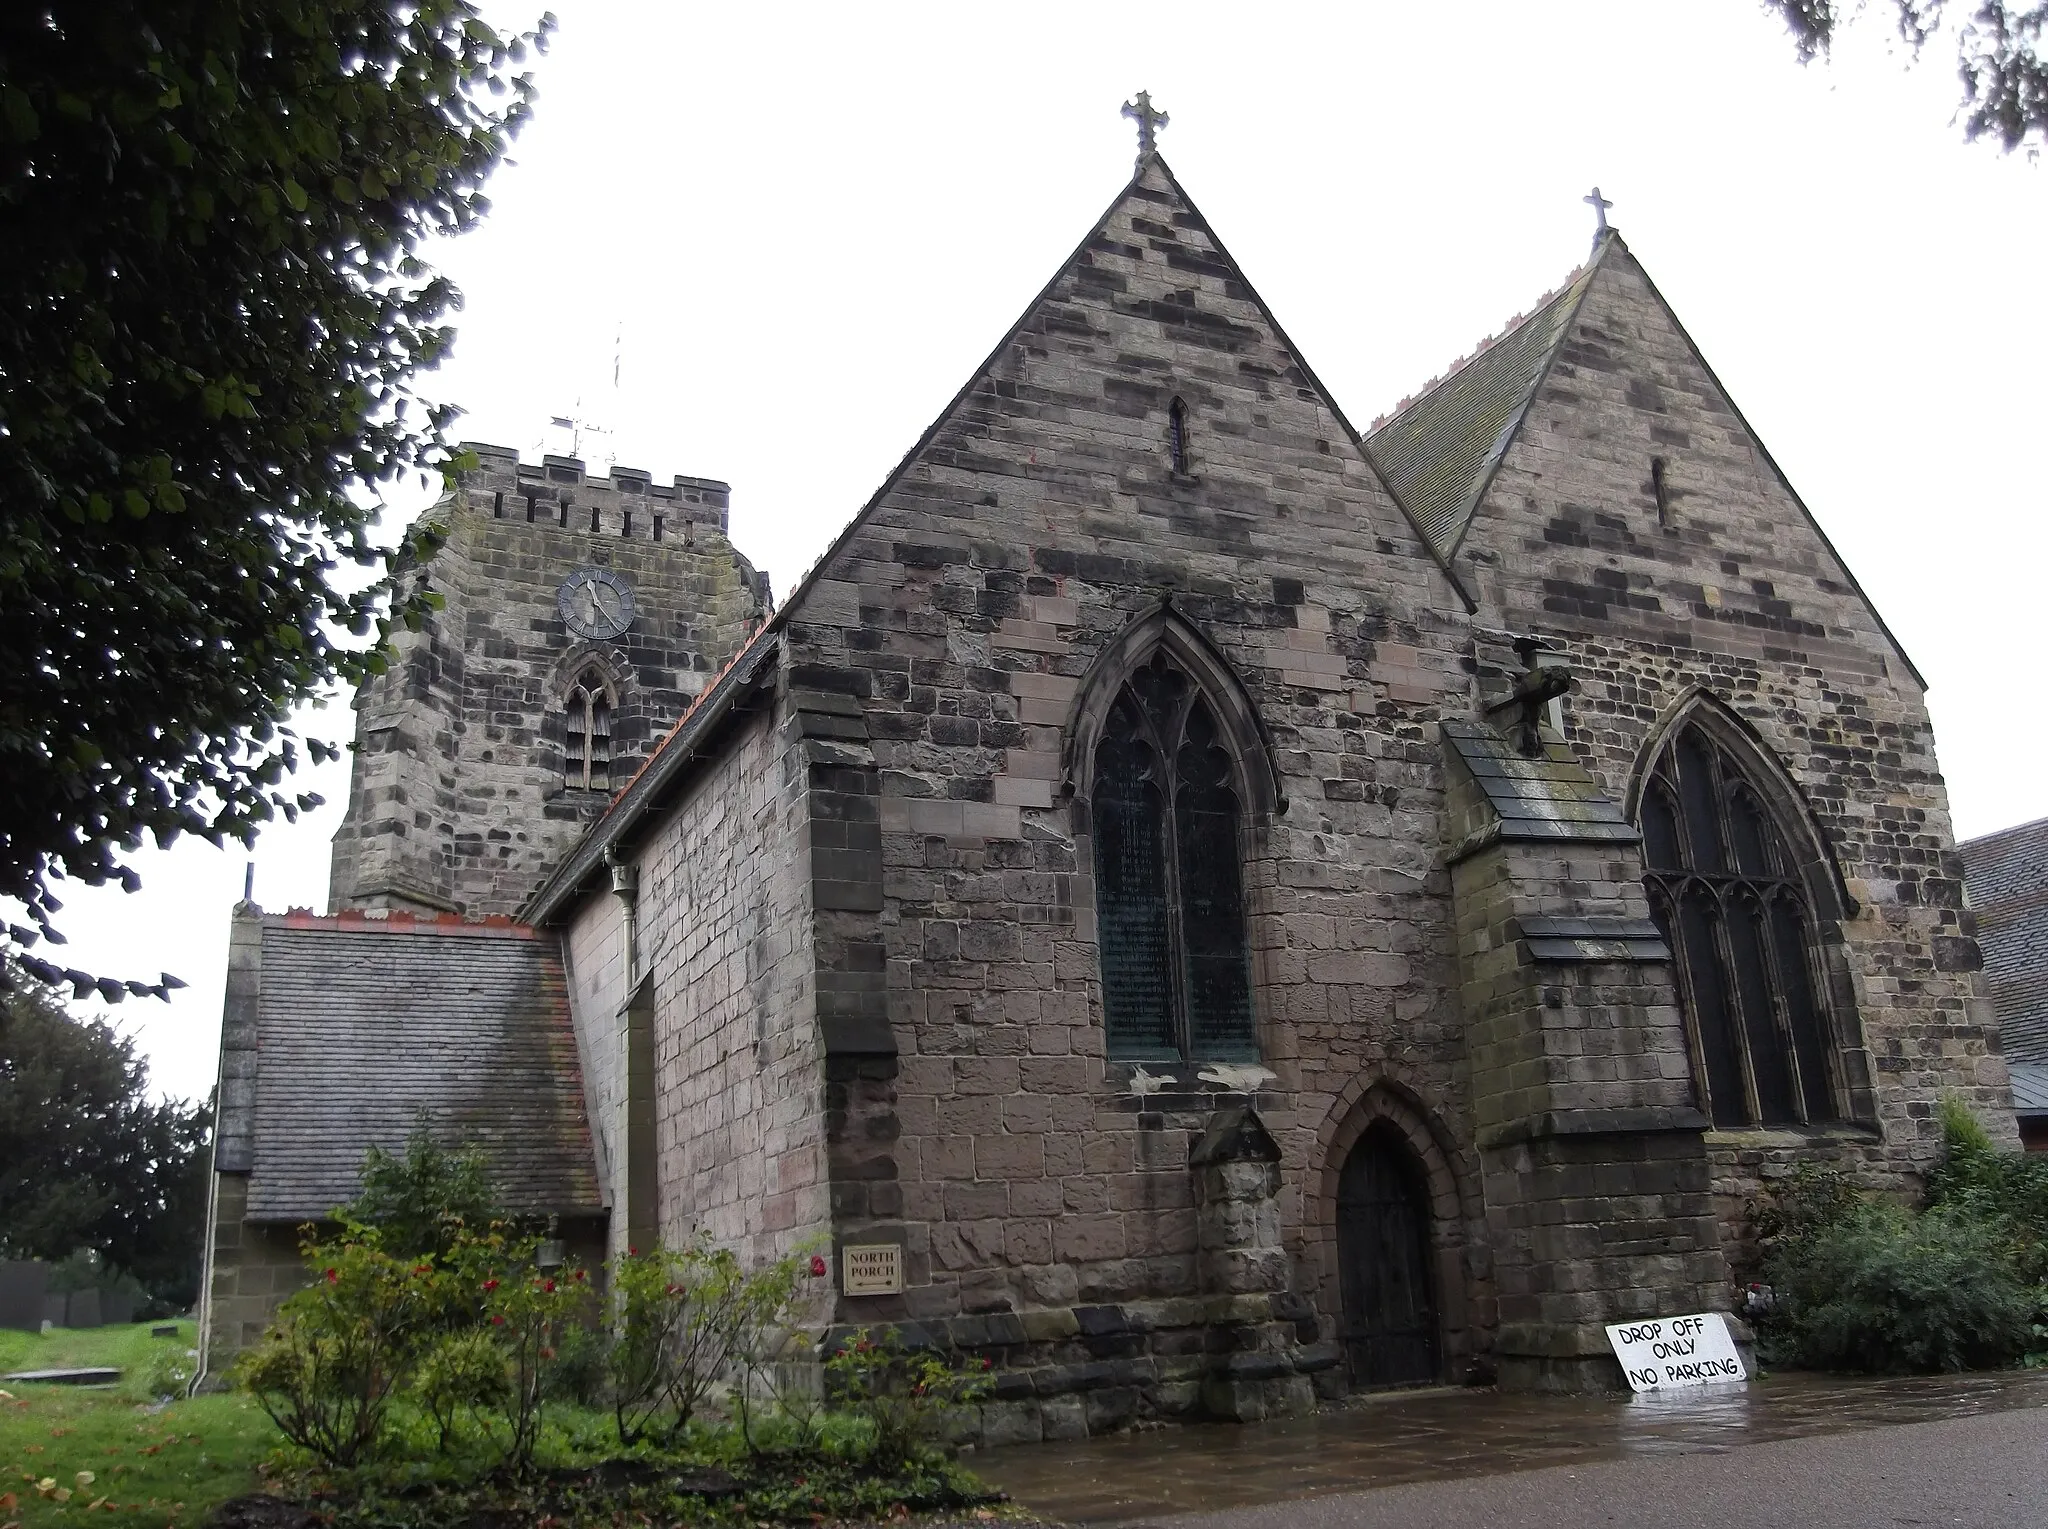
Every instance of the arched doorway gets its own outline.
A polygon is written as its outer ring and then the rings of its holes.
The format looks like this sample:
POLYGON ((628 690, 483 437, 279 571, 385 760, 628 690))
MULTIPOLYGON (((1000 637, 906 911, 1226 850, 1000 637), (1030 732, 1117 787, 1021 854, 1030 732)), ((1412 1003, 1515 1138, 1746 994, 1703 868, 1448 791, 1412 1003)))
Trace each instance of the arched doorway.
POLYGON ((1432 1281, 1429 1197, 1421 1166, 1396 1130, 1383 1120, 1368 1128, 1346 1158, 1338 1181, 1337 1240, 1342 1309, 1340 1332, 1354 1385, 1366 1389, 1430 1384, 1439 1380, 1438 1325, 1432 1281))

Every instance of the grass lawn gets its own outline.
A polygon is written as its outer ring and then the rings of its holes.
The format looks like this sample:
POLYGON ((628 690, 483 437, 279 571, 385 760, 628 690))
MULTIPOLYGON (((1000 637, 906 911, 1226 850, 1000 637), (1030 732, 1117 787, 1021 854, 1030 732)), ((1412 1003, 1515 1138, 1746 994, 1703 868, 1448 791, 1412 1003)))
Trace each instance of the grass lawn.
POLYGON ((194 1324, 182 1322, 177 1338, 151 1338, 151 1324, 31 1333, 0 1331, 0 1371, 118 1365, 124 1374, 116 1387, 92 1388, 0 1382, 0 1529, 89 1529, 109 1513, 139 1529, 197 1525, 216 1502, 257 1488, 256 1468, 281 1442, 270 1420, 247 1398, 229 1393, 166 1403, 149 1398, 151 1364, 165 1349, 181 1356, 195 1341, 194 1324))

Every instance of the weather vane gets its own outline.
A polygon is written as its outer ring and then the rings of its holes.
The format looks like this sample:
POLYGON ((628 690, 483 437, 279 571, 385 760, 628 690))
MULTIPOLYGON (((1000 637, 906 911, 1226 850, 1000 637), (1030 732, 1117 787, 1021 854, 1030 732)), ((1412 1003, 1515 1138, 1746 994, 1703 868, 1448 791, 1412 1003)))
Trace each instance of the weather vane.
POLYGON ((1125 102, 1121 114, 1136 121, 1138 125, 1139 148, 1136 162, 1140 168, 1156 151, 1156 133, 1170 124, 1168 113, 1154 109, 1147 90, 1139 90, 1135 102, 1125 102))

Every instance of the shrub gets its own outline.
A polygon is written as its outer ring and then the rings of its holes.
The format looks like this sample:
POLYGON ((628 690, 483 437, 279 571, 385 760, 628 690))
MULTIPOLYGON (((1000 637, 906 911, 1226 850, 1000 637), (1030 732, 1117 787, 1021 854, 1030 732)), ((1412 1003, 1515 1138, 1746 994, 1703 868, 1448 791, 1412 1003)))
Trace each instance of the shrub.
POLYGON ((321 1274, 310 1287, 286 1299, 262 1342, 238 1365, 239 1379, 287 1438, 331 1464, 348 1468, 375 1449, 393 1396, 407 1376, 416 1351, 443 1299, 433 1286, 433 1264, 394 1258, 379 1247, 374 1233, 358 1230, 347 1239, 327 1244, 308 1238, 303 1251, 321 1274))
POLYGON ((1937 1209, 1916 1215, 1895 1206, 1871 1203, 1858 1206, 1813 1228, 1781 1249, 1771 1268, 1791 1353, 1802 1363, 1818 1368, 1878 1372, 1947 1371, 2009 1364, 2025 1347, 2032 1304, 2027 1290, 2014 1275, 1995 1229, 1970 1215, 1937 1209))
POLYGON ((727 1379, 748 1322, 773 1314, 759 1310, 768 1302, 759 1276, 749 1281, 733 1252, 701 1243, 684 1250, 633 1251, 613 1263, 614 1337, 609 1368, 614 1415, 620 1440, 629 1446, 649 1436, 671 1442, 682 1435, 716 1385, 727 1379))
POLYGON ((2048 1359, 2048 1236, 2048 1164, 1999 1149, 1967 1109, 1951 1097, 1941 1105, 1944 1157, 1930 1176, 1928 1205, 1920 1212, 1863 1197, 1835 1170, 1805 1165, 1753 1209, 1774 1304, 1759 1317, 1759 1338, 1767 1356, 1818 1368, 1869 1371, 1945 1371, 2048 1359))
POLYGON ((503 1352, 487 1333, 474 1329, 442 1333, 425 1351, 412 1378, 411 1391, 421 1408, 436 1424, 439 1448, 445 1455, 455 1437, 457 1421, 465 1414, 488 1430, 490 1418, 502 1408, 509 1392, 503 1352))
POLYGON ((909 1347, 893 1326, 877 1335, 865 1329, 855 1332, 826 1362, 827 1397, 864 1420, 872 1432, 868 1448, 872 1465, 887 1471, 902 1469, 916 1460, 921 1443, 932 1434, 946 1411, 981 1400, 993 1389, 987 1360, 977 1360, 960 1369, 936 1350, 909 1347))
POLYGON ((2028 1285, 2048 1285, 2048 1155, 2001 1152, 1962 1103, 1951 1096, 1941 1104, 1945 1157, 1930 1177, 1930 1201, 1935 1206, 1970 1215, 1992 1227, 2005 1245, 2016 1276, 2028 1285))
POLYGON ((579 1321, 596 1316, 596 1302, 583 1269, 548 1270, 538 1266, 539 1237, 510 1235, 501 1222, 481 1236, 465 1232, 456 1239, 449 1260, 456 1290, 481 1303, 479 1333, 498 1350, 505 1385, 498 1395, 499 1416, 507 1426, 503 1462, 519 1471, 530 1465, 553 1382, 564 1332, 579 1321))
POLYGON ((396 1256, 427 1255, 445 1259, 466 1227, 481 1230, 505 1219, 489 1181, 486 1160, 480 1148, 466 1144, 451 1150, 436 1141, 423 1114, 412 1130, 402 1154, 391 1154, 372 1144, 360 1171, 361 1190, 356 1199, 336 1213, 342 1224, 376 1228, 384 1248, 396 1256))

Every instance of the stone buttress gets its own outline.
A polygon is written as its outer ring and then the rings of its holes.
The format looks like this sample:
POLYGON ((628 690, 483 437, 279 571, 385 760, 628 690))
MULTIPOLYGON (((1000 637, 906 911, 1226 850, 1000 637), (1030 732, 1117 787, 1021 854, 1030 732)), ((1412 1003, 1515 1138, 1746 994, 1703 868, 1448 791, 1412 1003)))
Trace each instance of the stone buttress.
POLYGON ((1603 1326, 1626 1319, 1726 1308, 1730 1281, 1711 1196, 1705 1117, 1694 1105, 1688 1046, 1666 947, 1644 896, 1639 835, 1574 756, 1552 718, 1568 679, 1525 641, 1526 668, 1509 672, 1485 719, 1443 722, 1458 960, 1499 1318, 1494 1357, 1503 1386, 1555 1390, 1614 1389, 1620 1378, 1603 1326))

